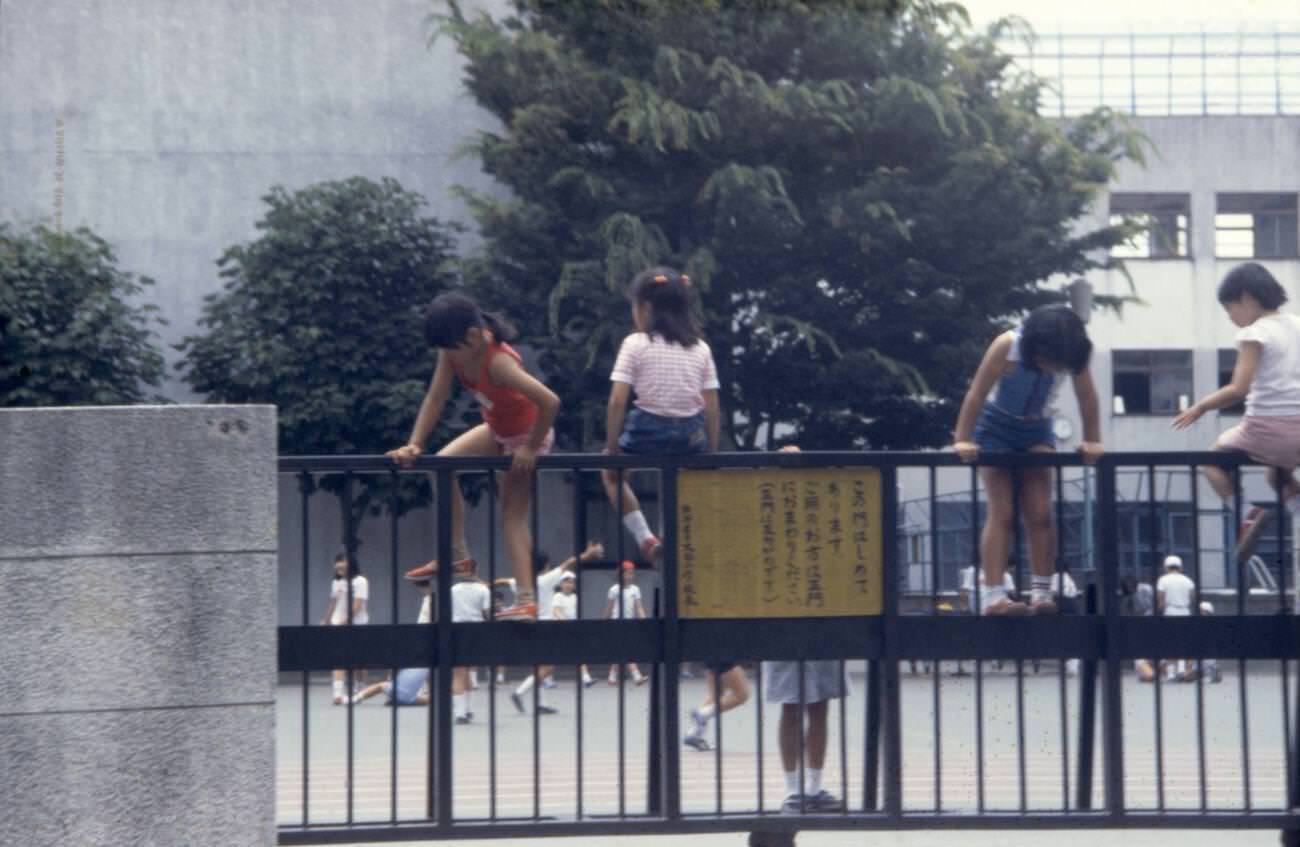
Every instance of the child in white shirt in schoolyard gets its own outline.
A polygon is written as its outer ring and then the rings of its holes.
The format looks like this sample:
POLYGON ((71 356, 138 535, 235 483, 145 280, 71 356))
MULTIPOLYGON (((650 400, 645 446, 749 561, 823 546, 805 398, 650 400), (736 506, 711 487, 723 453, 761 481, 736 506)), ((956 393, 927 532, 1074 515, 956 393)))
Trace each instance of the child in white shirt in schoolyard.
MULTIPOLYGON (((989 345, 959 411, 953 446, 963 462, 974 462, 983 454, 1055 452, 1051 408, 1056 391, 1069 373, 1083 420, 1084 435, 1079 450, 1085 462, 1095 462, 1101 455, 1099 405, 1089 366, 1092 345, 1082 321, 1065 306, 1044 306, 1030 313, 1020 328, 1001 334, 989 345)), ((1052 510, 1051 467, 1013 468, 982 466, 978 470, 986 492, 989 512, 981 535, 980 556, 984 579, 978 586, 980 613, 986 615, 1050 614, 1059 611, 1050 587, 1056 553, 1052 510), (1014 476, 1020 477, 1020 511, 1027 530, 1032 574, 1029 606, 1009 598, 1002 585, 1009 552, 1015 514, 1012 499, 1014 476)))
MULTIPOLYGON (((1289 300, 1285 291, 1268 270, 1258 263, 1246 263, 1231 270, 1219 286, 1218 299, 1233 323, 1240 328, 1236 336, 1238 355, 1230 383, 1205 397, 1173 419, 1174 429, 1185 429, 1209 411, 1230 406, 1245 400, 1246 408, 1242 421, 1219 436, 1212 449, 1243 452, 1252 460, 1269 466, 1268 481, 1281 495, 1293 518, 1300 517, 1300 486, 1292 473, 1300 462, 1300 317, 1278 311, 1289 300)), ((1236 554, 1239 562, 1247 561, 1271 512, 1256 506, 1245 518, 1239 534, 1236 554)), ((1213 466, 1204 468, 1205 476, 1226 505, 1233 501, 1235 489, 1232 472, 1213 466)))
MULTIPOLYGON (((647 617, 642 601, 639 588, 635 583, 635 563, 625 560, 621 566, 621 580, 610 587, 606 606, 602 616, 607 619, 613 617, 623 620, 636 619, 643 619, 647 617)), ((636 684, 641 685, 648 681, 648 676, 644 676, 635 662, 626 662, 626 666, 630 671, 636 684)), ((608 679, 609 685, 617 685, 619 681, 618 664, 610 664, 608 679)))
MULTIPOLYGON (((657 267, 640 272, 632 281, 629 292, 636 331, 623 340, 611 374, 612 385, 607 407, 606 453, 642 455, 687 454, 717 450, 720 429, 719 384, 714 359, 691 310, 689 277, 669 268, 657 267), (634 393, 633 408, 628 412, 628 402, 634 393)), ((602 477, 611 506, 622 508, 622 521, 635 538, 642 556, 653 564, 662 546, 643 515, 638 499, 625 481, 620 487, 617 471, 605 470, 602 477)))
MULTIPOLYGON (((329 604, 321 620, 321 625, 363 625, 368 623, 368 580, 361 573, 355 558, 350 557, 343 551, 336 555, 333 566, 334 570, 329 604)), ((340 705, 346 704, 348 695, 345 691, 346 671, 335 669, 333 673, 332 686, 333 704, 340 705)), ((355 671, 358 683, 364 685, 364 670, 355 671)))
MULTIPOLYGON (((603 544, 588 542, 586 549, 576 557, 569 557, 556 566, 550 566, 550 556, 543 550, 534 551, 534 562, 538 572, 536 579, 538 612, 538 620, 543 622, 559 619, 555 614, 555 605, 560 587, 567 577, 572 577, 580 562, 587 562, 597 559, 604 554, 603 544)), ((524 679, 510 696, 513 704, 520 713, 526 712, 523 699, 540 679, 543 685, 553 676, 554 665, 543 665, 524 679)), ((555 714, 558 710, 544 702, 544 694, 539 691, 537 709, 539 714, 555 714)), ((496 583, 515 587, 514 579, 497 579, 496 583)))
MULTIPOLYGON (((425 312, 425 338, 438 352, 436 368, 407 443, 384 454, 407 467, 424 452, 425 444, 447 405, 454 383, 459 382, 477 401, 484 421, 461 434, 437 451, 439 456, 511 456, 511 467, 501 478, 501 528, 517 585, 515 603, 496 615, 501 620, 535 621, 537 612, 533 586, 531 533, 528 524, 533 474, 537 456, 549 453, 555 437, 551 428, 559 407, 559 399, 551 390, 524 369, 521 356, 508 344, 518 333, 502 315, 481 310, 470 297, 450 291, 435 298, 425 312)), ((450 505, 453 562, 472 561, 465 538, 463 498, 454 478, 450 505)))

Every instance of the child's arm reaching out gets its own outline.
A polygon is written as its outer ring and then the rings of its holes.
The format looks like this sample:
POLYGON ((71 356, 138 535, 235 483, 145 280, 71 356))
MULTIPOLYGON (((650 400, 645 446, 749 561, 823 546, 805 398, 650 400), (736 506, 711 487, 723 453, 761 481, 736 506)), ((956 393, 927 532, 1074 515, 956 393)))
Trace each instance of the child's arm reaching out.
POLYGON ((401 465, 408 465, 423 452, 425 443, 443 412, 451 391, 453 372, 444 355, 440 353, 430 385, 422 402, 408 444, 385 453, 401 465))
POLYGON ((1262 344, 1254 341, 1247 341, 1240 344, 1236 363, 1230 383, 1203 398, 1192 406, 1175 417, 1171 425, 1175 429, 1182 430, 1189 426, 1210 410, 1226 407, 1242 401, 1248 394, 1256 373, 1262 351, 1262 344))
POLYGON ((1100 427, 1099 402, 1094 382, 1089 369, 1086 367, 1072 377, 1073 386, 1078 402, 1084 429, 1083 439, 1079 446, 1079 450, 1085 463, 1091 464, 1096 462, 1104 452, 1101 442, 1100 427))
POLYGON ((974 461, 978 454, 978 448, 972 441, 974 429, 987 396, 1005 370, 1013 338, 1011 333, 1003 333, 990 344, 973 378, 961 405, 954 436, 954 448, 962 460, 967 462, 974 461))

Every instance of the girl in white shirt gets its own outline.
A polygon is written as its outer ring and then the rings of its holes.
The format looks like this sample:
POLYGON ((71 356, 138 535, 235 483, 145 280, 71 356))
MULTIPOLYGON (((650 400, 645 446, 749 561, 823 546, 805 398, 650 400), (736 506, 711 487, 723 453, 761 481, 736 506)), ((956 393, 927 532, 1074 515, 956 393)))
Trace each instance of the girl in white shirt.
MULTIPOLYGON (((607 407, 606 453, 643 455, 686 454, 717 450, 720 429, 719 384, 714 359, 689 306, 690 278, 670 268, 656 267, 641 272, 632 281, 629 292, 636 331, 623 340, 611 376, 612 385, 607 407), (628 413, 628 403, 634 393, 633 408, 628 413)), ((614 470, 606 470, 601 474, 611 506, 621 507, 623 523, 635 537, 641 554, 652 563, 662 546, 645 519, 635 494, 614 470)))
MULTIPOLYGON (((1244 452, 1255 462, 1270 466, 1268 481, 1282 496, 1293 516, 1300 516, 1300 486, 1292 473, 1300 463, 1300 317, 1278 311, 1288 300, 1286 292, 1266 268, 1257 263, 1246 263, 1231 270, 1219 287, 1218 298, 1233 323, 1242 329, 1236 335, 1238 354, 1231 383, 1206 396, 1173 420, 1174 429, 1185 429, 1208 411, 1246 401, 1246 412, 1241 422, 1220 435, 1213 449, 1244 452)), ((1246 521, 1238 542, 1238 560, 1247 559, 1269 512, 1256 507, 1246 521)), ((1205 476, 1226 504, 1234 497, 1233 475, 1228 470, 1213 466, 1205 468, 1205 476)))
MULTIPOLYGON (((635 562, 623 561, 621 568, 621 580, 610 587, 607 597, 607 603, 602 617, 624 620, 635 619, 643 619, 647 617, 642 601, 639 588, 635 583, 635 562)), ((626 663, 636 685, 641 685, 648 681, 649 677, 643 674, 635 662, 626 663)), ((610 685, 617 685, 619 681, 619 663, 610 664, 608 680, 610 685)))
MULTIPOLYGON (((339 553, 335 558, 330 600, 326 611, 321 620, 321 625, 368 624, 368 581, 360 572, 358 564, 344 553, 339 553), (349 608, 349 588, 352 602, 349 608)), ((335 705, 343 705, 348 701, 345 692, 345 671, 336 668, 333 672, 333 701, 335 705)), ((357 671, 358 681, 364 682, 364 672, 357 671)))

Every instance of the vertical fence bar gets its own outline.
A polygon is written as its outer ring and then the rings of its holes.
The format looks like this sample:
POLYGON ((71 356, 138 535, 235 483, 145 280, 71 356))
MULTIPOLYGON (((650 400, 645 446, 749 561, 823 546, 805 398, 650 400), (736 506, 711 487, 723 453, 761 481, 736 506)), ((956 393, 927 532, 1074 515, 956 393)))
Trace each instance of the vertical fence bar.
MULTIPOLYGON (((975 563, 972 576, 972 610, 974 615, 979 616, 982 610, 981 590, 983 569, 982 553, 980 542, 980 524, 978 490, 978 468, 972 465, 970 475, 971 513, 971 524, 973 559, 975 563)), ((976 756, 976 779, 977 811, 983 813, 985 809, 983 724, 983 691, 982 660, 977 658, 974 662, 976 756)))
MULTIPOLYGON (((488 705, 489 723, 489 820, 495 822, 498 816, 497 732, 496 681, 497 665, 493 664, 489 669, 488 705)), ((487 538, 489 583, 495 593, 497 574, 496 541, 494 532, 488 531, 487 538)), ((496 474, 490 471, 485 476, 487 483, 487 513, 491 515, 496 514, 496 474)), ((496 610, 494 601, 489 602, 489 623, 495 619, 496 610)))
POLYGON ((807 741, 805 729, 805 716, 807 705, 805 696, 806 688, 806 669, 805 662, 802 658, 798 660, 796 677, 799 693, 798 707, 796 713, 796 725, 797 776, 799 788, 798 801, 798 814, 802 816, 806 813, 805 805, 807 780, 806 775, 807 741))
POLYGON ((434 633, 436 640, 435 662, 437 671, 430 703, 433 708, 434 726, 430 736, 436 756, 431 761, 432 774, 430 780, 436 823, 440 829, 449 829, 453 821, 453 776, 451 699, 452 695, 452 603, 451 592, 453 567, 451 513, 452 486, 456 484, 454 472, 444 467, 436 471, 437 532, 436 546, 439 565, 436 575, 438 591, 434 633))
MULTIPOLYGON (((347 566, 345 570, 346 598, 346 612, 345 623, 350 641, 353 634, 354 580, 352 567, 355 555, 354 545, 355 531, 352 514, 352 472, 344 473, 342 497, 345 543, 345 553, 347 557, 347 566)), ((354 712, 352 697, 354 686, 354 669, 350 661, 345 672, 346 733, 346 820, 349 826, 354 822, 354 775, 355 741, 354 712)))
POLYGON ((846 661, 842 659, 838 662, 839 678, 839 688, 840 694, 838 711, 839 715, 839 736, 841 791, 840 796, 843 800, 841 807, 841 815, 848 815, 848 755, 847 732, 847 703, 848 687, 846 661))
MULTIPOLYGON (((1196 700, 1196 716, 1199 806, 1202 813, 1208 810, 1208 793, 1206 767, 1204 694, 1203 684, 1204 670, 1204 657, 1198 657, 1196 700)), ((1196 465, 1191 465, 1189 469, 1192 514, 1193 518, 1193 557, 1192 567, 1194 584, 1202 586, 1201 550, 1199 528, 1199 482, 1196 465)))
MULTIPOLYGON (((400 620, 398 596, 399 590, 398 570, 399 566, 399 527, 398 518, 400 499, 400 477, 394 468, 389 472, 390 494, 389 508, 390 518, 390 580, 391 600, 390 621, 396 625, 400 620)), ((398 815, 398 710, 395 706, 390 713, 390 822, 396 823, 398 815)), ((395 686, 398 669, 392 668, 393 691, 395 703, 395 686)))
POLYGON ((900 652, 899 633, 899 569, 897 535, 897 502, 898 492, 896 467, 891 464, 880 468, 882 493, 883 581, 884 679, 885 780, 884 784, 885 810, 888 816, 894 819, 901 818, 902 807, 901 692, 899 673, 900 652))
MULTIPOLYGON (((932 670, 932 707, 934 711, 933 725, 934 741, 933 765, 934 769, 934 809, 937 815, 942 809, 942 735, 940 678, 941 661, 936 658, 932 670)), ((929 468, 929 495, 931 580, 931 615, 938 616, 940 571, 939 559, 937 487, 937 467, 932 464, 929 468)))
POLYGON ((867 669, 865 709, 864 757, 863 812, 873 812, 878 809, 879 801, 881 721, 882 696, 880 678, 882 660, 868 660, 867 669))
MULTIPOLYGON (((304 470, 299 476, 302 579, 302 626, 310 626, 310 599, 309 595, 310 553, 310 540, 309 523, 310 501, 309 497, 312 487, 312 477, 304 470)), ((302 824, 305 828, 309 824, 310 752, 309 719, 309 699, 310 671, 304 670, 302 675, 302 824)))
POLYGON ((664 609, 664 616, 660 622, 663 634, 663 675, 665 679, 662 702, 665 793, 665 817, 671 821, 681 817, 681 778, 679 708, 681 648, 681 631, 679 615, 677 558, 678 542, 678 468, 674 465, 666 463, 663 467, 661 478, 664 543, 662 550, 664 609))
MULTIPOLYGON (((1094 754, 1095 748, 1097 661, 1089 656, 1082 661, 1080 671, 1080 692, 1079 696, 1080 712, 1079 723, 1077 796, 1076 805, 1081 810, 1088 810, 1092 808, 1094 754)), ((1098 586, 1094 584, 1087 588, 1085 603, 1085 612, 1090 618, 1098 614, 1098 586)))
MULTIPOLYGON (((1163 812, 1165 808, 1165 801, 1163 739, 1163 709, 1162 676, 1159 660, 1157 659, 1154 687, 1154 703, 1156 790, 1157 810, 1163 812)), ((1148 519, 1151 526, 1149 555, 1153 570, 1161 559, 1160 552, 1160 526, 1156 503, 1156 470, 1154 465, 1148 465, 1148 519)))
MULTIPOLYGON (((763 707, 764 693, 763 662, 759 661, 754 664, 756 669, 755 680, 756 736, 756 765, 757 797, 757 811, 760 816, 765 812, 764 794, 764 728, 763 707)), ((848 794, 844 793, 846 808, 848 803, 848 794)))
MULTIPOLYGON (((1243 657, 1239 661, 1238 689, 1240 708, 1241 747, 1242 765, 1243 801, 1244 808, 1248 811, 1252 808, 1251 795, 1247 677, 1247 660, 1243 657)), ((1231 558, 1236 564, 1237 590, 1237 615, 1247 614, 1246 601, 1248 591, 1247 572, 1247 563, 1234 553, 1231 558)), ((1239 526, 1244 515, 1244 504, 1242 490, 1242 469, 1240 465, 1233 472, 1235 516, 1239 526)))
POLYGON ((721 673, 710 671, 705 675, 711 682, 714 711, 713 716, 715 721, 714 740, 715 798, 716 814, 720 817, 723 813, 723 765, 722 758, 723 728, 721 673))
MULTIPOLYGON (((533 667, 532 707, 532 724, 533 734, 532 745, 533 761, 532 765, 533 787, 533 819, 538 820, 541 816, 541 793, 540 770, 541 747, 539 726, 543 687, 545 681, 541 672, 543 666, 538 665, 533 667)), ((529 516, 533 551, 539 548, 539 524, 538 501, 540 471, 535 469, 529 479, 529 516)), ((537 571, 530 557, 529 565, 533 587, 534 604, 537 611, 537 623, 542 624, 541 613, 542 601, 537 580, 537 571)), ((554 674, 555 668, 551 665, 551 673, 554 674)))
POLYGON ((1119 651, 1119 633, 1121 624, 1118 606, 1118 527, 1116 477, 1116 461, 1104 456, 1098 463, 1098 478, 1099 534, 1104 553, 1100 562, 1105 621, 1105 632, 1103 741, 1105 800, 1108 813, 1114 818, 1122 818, 1125 812, 1123 765, 1122 661, 1119 651))
MULTIPOLYGON (((1056 564, 1057 595, 1059 603, 1063 602, 1069 570, 1064 550, 1065 521, 1064 468, 1058 466, 1054 470, 1055 492, 1055 518, 1057 530, 1055 534, 1057 547, 1056 564)), ((1062 811, 1069 811, 1070 780, 1069 775, 1069 753, 1067 669, 1068 658, 1062 657, 1058 662, 1061 743, 1062 747, 1062 811)))
MULTIPOLYGON (((583 560, 579 552, 586 549, 586 520, 581 468, 574 468, 573 473, 573 497, 572 508, 574 523, 573 529, 575 565, 575 620, 583 619, 583 560)), ((575 816, 580 822, 584 817, 584 700, 585 682, 582 672, 584 666, 580 661, 575 670, 575 765, 576 769, 575 780, 576 791, 575 802, 575 816)))
MULTIPOLYGON (((1014 659, 1015 677, 1017 781, 1018 779, 1018 807, 1021 815, 1027 812, 1027 778, 1024 709, 1024 660, 1018 656, 1014 659)), ((1024 490, 1023 475, 1028 469, 1012 467, 1012 499, 1013 555, 1015 562, 1015 583, 1023 599, 1025 590, 1021 522, 1022 515, 1021 500, 1024 490)), ((1032 581, 1035 574, 1031 566, 1029 599, 1032 603, 1032 581)))

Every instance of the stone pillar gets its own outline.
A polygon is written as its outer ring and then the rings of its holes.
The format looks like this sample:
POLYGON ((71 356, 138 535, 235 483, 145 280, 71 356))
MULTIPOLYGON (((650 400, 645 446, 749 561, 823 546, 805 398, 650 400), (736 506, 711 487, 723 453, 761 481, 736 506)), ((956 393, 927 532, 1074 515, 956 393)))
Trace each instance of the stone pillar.
POLYGON ((275 843, 274 701, 276 666, 276 426, 273 406, 170 406, 162 407, 0 409, 0 815, 0 845, 190 845, 271 845, 275 843))

